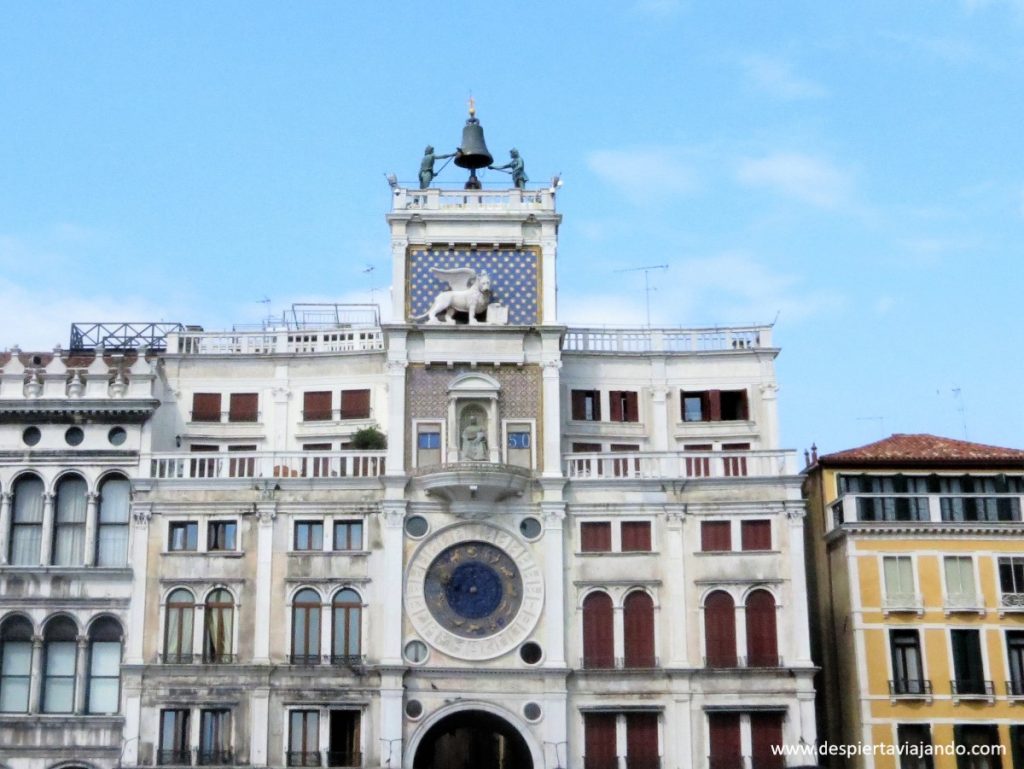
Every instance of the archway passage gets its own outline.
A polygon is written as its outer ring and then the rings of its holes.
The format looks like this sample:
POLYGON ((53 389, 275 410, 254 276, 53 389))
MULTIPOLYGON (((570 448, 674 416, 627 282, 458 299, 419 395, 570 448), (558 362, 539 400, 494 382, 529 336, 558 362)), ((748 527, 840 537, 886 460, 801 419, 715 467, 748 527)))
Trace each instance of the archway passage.
POLYGON ((423 737, 417 749, 413 769, 533 769, 533 763, 528 745, 514 726, 498 716, 478 710, 469 710, 452 714, 435 723, 423 737))

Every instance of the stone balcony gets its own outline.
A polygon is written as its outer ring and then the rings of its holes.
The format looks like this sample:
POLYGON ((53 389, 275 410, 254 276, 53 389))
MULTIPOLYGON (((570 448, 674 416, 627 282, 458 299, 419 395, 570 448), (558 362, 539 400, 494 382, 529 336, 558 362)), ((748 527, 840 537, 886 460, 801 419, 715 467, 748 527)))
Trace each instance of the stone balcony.
POLYGON ((695 353, 737 351, 756 349, 772 349, 772 326, 741 326, 740 327, 676 328, 570 328, 566 331, 563 349, 565 353, 607 354, 618 355, 633 353, 695 353))
POLYGON ((495 503, 513 497, 522 496, 529 488, 534 475, 529 469, 508 464, 474 461, 464 461, 420 468, 415 472, 416 484, 429 495, 437 497, 449 503, 464 503, 472 505, 495 503))
POLYGON ((574 481, 669 479, 706 479, 773 478, 796 475, 796 455, 794 451, 778 450, 753 450, 749 451, 673 452, 601 452, 569 454, 565 456, 565 475, 574 481))
POLYGON ((386 451, 295 451, 289 452, 256 451, 252 452, 181 452, 144 454, 140 465, 151 479, 166 480, 307 479, 324 479, 328 480, 376 478, 384 475, 386 451))

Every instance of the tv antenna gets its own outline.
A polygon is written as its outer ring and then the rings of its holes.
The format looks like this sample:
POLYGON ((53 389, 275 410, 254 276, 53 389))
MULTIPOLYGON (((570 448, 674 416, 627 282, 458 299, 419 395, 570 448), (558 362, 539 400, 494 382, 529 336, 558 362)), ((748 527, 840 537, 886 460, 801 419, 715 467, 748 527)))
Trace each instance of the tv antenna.
POLYGON ((953 387, 951 391, 957 403, 957 409, 960 415, 964 440, 968 440, 968 434, 965 402, 963 397, 962 388, 958 387, 953 387))
POLYGON ((658 289, 650 286, 649 279, 649 272, 656 270, 667 270, 670 265, 664 264, 659 265, 655 265, 615 270, 616 273, 642 271, 644 274, 645 287, 646 325, 649 329, 651 325, 650 316, 650 293, 658 289))

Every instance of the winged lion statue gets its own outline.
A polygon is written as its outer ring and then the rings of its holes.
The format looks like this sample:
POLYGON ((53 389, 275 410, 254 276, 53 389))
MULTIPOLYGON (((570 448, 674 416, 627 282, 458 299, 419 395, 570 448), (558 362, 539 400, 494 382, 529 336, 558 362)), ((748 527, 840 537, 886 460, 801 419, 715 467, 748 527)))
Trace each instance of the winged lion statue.
POLYGON ((428 323, 454 323, 453 317, 456 312, 467 312, 469 325, 480 323, 477 316, 484 313, 490 301, 491 289, 490 277, 485 273, 477 274, 474 269, 467 267, 451 269, 431 268, 431 274, 448 284, 450 290, 441 291, 433 301, 429 310, 425 314, 412 318, 416 321, 424 320, 428 323), (437 317, 443 313, 443 320, 437 317))

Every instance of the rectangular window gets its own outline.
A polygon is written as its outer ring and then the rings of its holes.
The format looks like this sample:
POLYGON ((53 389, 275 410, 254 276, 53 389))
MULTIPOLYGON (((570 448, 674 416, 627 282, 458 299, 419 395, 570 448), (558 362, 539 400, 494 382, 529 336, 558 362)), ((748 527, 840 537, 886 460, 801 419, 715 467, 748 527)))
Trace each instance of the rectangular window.
POLYGON ((684 422, 701 422, 710 420, 709 411, 709 394, 706 392, 684 392, 681 393, 681 402, 682 418, 684 422))
POLYGON ((323 550, 323 530, 324 526, 322 521, 296 521, 294 531, 294 550, 299 551, 318 551, 323 550))
POLYGON ((88 714, 111 714, 119 712, 121 645, 120 641, 93 641, 90 645, 90 651, 88 685, 88 714))
POLYGON ((442 461, 441 426, 437 423, 422 423, 416 425, 416 467, 427 467, 440 465, 442 461))
MULTIPOLYGON (((301 473, 302 477, 328 477, 331 472, 331 457, 327 456, 320 456, 302 460, 301 473)), ((327 453, 332 451, 332 443, 319 443, 303 444, 303 452, 309 452, 327 453)), ((287 477, 288 473, 286 466, 281 473, 287 477)))
POLYGON ((957 756, 957 769, 999 769, 1002 763, 998 750, 1000 745, 998 727, 993 724, 957 724, 953 726, 954 741, 958 748, 962 748, 964 754, 957 756))
POLYGON ((533 462, 531 425, 527 423, 515 423, 511 422, 506 424, 506 458, 508 463, 516 466, 530 468, 533 462))
POLYGON ((638 396, 636 391, 613 391, 609 393, 610 401, 611 422, 638 422, 638 396))
POLYGON ((596 390, 572 390, 571 396, 572 404, 572 419, 576 421, 600 421, 601 417, 600 410, 600 392, 596 390))
MULTIPOLYGON (((3 640, 0 644, 0 713, 23 713, 28 712, 32 654, 32 640, 3 640)), ((32 631, 28 630, 23 637, 30 637, 32 631)))
POLYGON ((43 713, 73 713, 74 703, 77 651, 77 643, 73 641, 48 641, 45 645, 43 693, 43 713))
POLYGON ((954 667, 954 682, 953 693, 963 695, 983 695, 987 693, 988 683, 985 678, 979 630, 953 629, 950 633, 954 667))
POLYGON ((1009 679, 1007 683, 1007 693, 1012 696, 1024 696, 1024 630, 1007 630, 1005 633, 1009 671, 1009 679))
POLYGON ((290 766, 320 766, 319 739, 319 710, 294 710, 290 712, 289 727, 289 745, 286 764, 290 766))
POLYGON ((328 421, 332 419, 332 412, 331 393, 328 391, 318 391, 314 392, 305 392, 303 403, 303 421, 328 421))
POLYGON ((1002 596, 1001 601, 1003 606, 1018 607, 1024 607, 1024 558, 1016 557, 1003 557, 998 559, 1000 585, 1002 596))
POLYGON ((616 745, 616 724, 617 716, 613 713, 584 713, 584 769, 616 769, 618 764, 616 745))
POLYGON ((933 759, 929 752, 932 747, 932 741, 929 723, 897 724, 897 741, 902 750, 899 767, 903 769, 933 769, 933 759))
POLYGON ((211 521, 208 525, 208 532, 207 549, 210 551, 236 551, 237 522, 233 521, 211 521))
POLYGON ((883 561, 883 572, 887 607, 916 605, 916 594, 912 559, 908 556, 884 556, 883 561))
POLYGON ((157 755, 157 763, 161 765, 187 765, 191 763, 189 713, 188 709, 169 709, 161 711, 160 736, 160 745, 157 755))
POLYGON ((193 393, 192 418, 192 422, 221 422, 221 394, 217 393, 193 393))
POLYGON ((363 522, 360 520, 346 520, 334 522, 333 543, 333 549, 337 551, 360 551, 363 547, 363 522))
POLYGON ((659 765, 658 714, 650 712, 625 713, 626 731, 626 763, 627 769, 656 769, 659 765))
POLYGON ((891 693, 898 695, 921 695, 929 693, 924 678, 918 630, 891 630, 890 635, 890 647, 892 662, 892 669, 894 678, 890 686, 891 693))
POLYGON ((783 742, 783 712, 751 712, 749 716, 751 731, 751 769, 785 769, 785 760, 778 752, 783 742))
POLYGON ((971 556, 946 556, 943 561, 946 586, 947 599, 950 606, 972 606, 977 603, 977 593, 975 585, 973 560, 971 556))
POLYGON ((127 554, 129 531, 130 499, 131 489, 129 480, 121 478, 111 478, 103 483, 100 490, 96 552, 96 565, 103 567, 122 567, 127 565, 127 554))
POLYGON ((198 522, 169 522, 168 551, 196 551, 198 548, 198 522))
POLYGON ((357 390, 341 390, 341 419, 368 419, 370 416, 370 389, 361 389, 357 390))
MULTIPOLYGON (((707 456, 688 456, 685 457, 686 477, 709 477, 711 473, 710 466, 711 457, 707 456)), ((713 448, 711 444, 688 444, 684 446, 684 452, 711 452, 713 448)))
POLYGON ((233 758, 231 750, 230 711, 225 709, 216 709, 212 710, 202 710, 200 716, 200 737, 198 761, 198 765, 223 765, 233 763, 233 758))
POLYGON ((420 430, 418 434, 418 438, 417 447, 422 450, 440 450, 440 432, 435 427, 431 427, 420 430))
POLYGON ((580 527, 582 552, 611 552, 611 522, 581 522, 580 527))
POLYGON ((738 390, 736 391, 721 391, 719 396, 720 400, 720 419, 724 421, 748 420, 748 413, 747 394, 746 390, 738 390))
POLYGON ((251 455, 257 451, 257 445, 232 445, 228 447, 228 453, 235 452, 237 456, 232 456, 229 460, 229 477, 236 478, 256 477, 256 473, 255 469, 256 457, 251 455), (238 456, 243 453, 247 453, 251 456, 238 456))
POLYGON ((229 397, 229 422, 257 422, 259 414, 258 409, 258 393, 232 393, 229 397))
POLYGON ((709 766, 715 769, 723 769, 743 766, 740 730, 740 714, 735 712, 713 712, 708 714, 709 742, 709 766))
POLYGON ((621 524, 621 548, 623 552, 650 552, 652 548, 651 525, 650 521, 626 521, 621 524))
POLYGON ((331 710, 329 716, 329 737, 327 757, 327 767, 355 767, 362 765, 362 758, 359 751, 360 739, 360 712, 353 710, 331 710))
MULTIPOLYGON (((739 455, 734 454, 723 457, 723 472, 725 477, 744 477, 748 475, 747 457, 745 454, 739 455)), ((750 450, 750 443, 723 443, 722 448, 723 452, 745 452, 750 450)))
POLYGON ((771 520, 748 520, 741 522, 741 546, 743 551, 768 551, 772 549, 771 520))
POLYGON ((701 526, 701 551, 706 552, 714 552, 731 551, 731 521, 702 521, 701 526))

